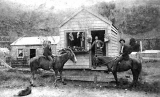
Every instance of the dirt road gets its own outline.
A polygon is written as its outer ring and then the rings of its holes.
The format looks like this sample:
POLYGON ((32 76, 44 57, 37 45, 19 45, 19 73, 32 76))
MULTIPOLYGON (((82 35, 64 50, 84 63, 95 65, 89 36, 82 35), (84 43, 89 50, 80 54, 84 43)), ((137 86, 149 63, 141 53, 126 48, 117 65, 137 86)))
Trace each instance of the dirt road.
MULTIPOLYGON (((81 87, 77 88, 65 88, 61 89, 63 88, 45 87, 36 87, 32 88, 32 93, 29 95, 25 97, 160 97, 158 94, 151 94, 144 92, 138 92, 126 90, 109 89, 105 89, 101 90, 97 89, 89 89, 79 88, 81 87)), ((0 97, 15 97, 12 95, 16 95, 20 90, 22 90, 21 88, 17 89, 13 88, 15 89, 0 89, 0 97)))
MULTIPOLYGON (((66 85, 62 85, 59 81, 58 83, 58 87, 55 88, 53 84, 54 81, 52 75, 46 73, 38 75, 37 74, 37 78, 34 83, 38 86, 32 88, 32 93, 25 97, 160 97, 160 73, 159 71, 160 67, 159 62, 155 62, 157 63, 145 63, 143 66, 142 79, 143 77, 142 83, 139 83, 137 87, 130 90, 126 89, 126 86, 130 84, 132 80, 132 74, 129 72, 122 73, 118 73, 118 77, 120 82, 121 82, 121 86, 117 87, 115 87, 115 83, 113 83, 114 79, 112 74, 108 74, 100 72, 95 74, 98 74, 98 81, 102 81, 96 84, 92 81, 88 81, 95 79, 90 75, 94 75, 93 72, 87 71, 77 71, 76 69, 76 72, 72 71, 64 71, 64 76, 78 76, 76 75, 83 77, 83 78, 80 82, 79 78, 69 78, 64 81, 68 84, 66 85), (75 79, 79 79, 79 80, 75 80, 75 79)), ((12 95, 15 95, 29 84, 29 80, 30 74, 24 72, 20 72, 12 70, 8 71, 0 70, 0 97, 15 97, 12 95)))

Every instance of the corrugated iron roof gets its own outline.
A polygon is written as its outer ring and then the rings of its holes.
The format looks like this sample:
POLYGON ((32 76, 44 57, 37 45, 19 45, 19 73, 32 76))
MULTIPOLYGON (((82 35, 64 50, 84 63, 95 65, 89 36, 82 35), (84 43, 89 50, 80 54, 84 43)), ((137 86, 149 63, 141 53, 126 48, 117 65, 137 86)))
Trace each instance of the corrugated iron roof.
POLYGON ((11 44, 12 46, 15 45, 40 45, 44 43, 42 42, 46 40, 51 41, 51 44, 58 44, 58 43, 60 40, 60 36, 44 36, 46 37, 42 36, 38 36, 34 37, 21 37, 19 38, 11 44))

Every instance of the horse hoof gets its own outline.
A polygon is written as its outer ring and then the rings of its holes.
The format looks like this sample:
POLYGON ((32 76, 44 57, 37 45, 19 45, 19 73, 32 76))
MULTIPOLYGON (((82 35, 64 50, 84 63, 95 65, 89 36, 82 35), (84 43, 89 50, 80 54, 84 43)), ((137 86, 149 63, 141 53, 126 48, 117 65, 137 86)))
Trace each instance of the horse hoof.
POLYGON ((119 84, 115 84, 114 87, 119 87, 120 85, 119 84))
POLYGON ((58 87, 58 85, 56 84, 53 85, 56 87, 58 87))
POLYGON ((133 87, 134 86, 129 86, 128 89, 129 90, 131 91, 133 87))
POLYGON ((67 83, 63 82, 63 85, 67 85, 67 83))
POLYGON ((105 71, 103 72, 109 74, 109 73, 108 69, 107 71, 105 71))
POLYGON ((58 85, 53 85, 56 87, 58 87, 58 85))
POLYGON ((36 87, 36 85, 32 84, 29 86, 36 87))

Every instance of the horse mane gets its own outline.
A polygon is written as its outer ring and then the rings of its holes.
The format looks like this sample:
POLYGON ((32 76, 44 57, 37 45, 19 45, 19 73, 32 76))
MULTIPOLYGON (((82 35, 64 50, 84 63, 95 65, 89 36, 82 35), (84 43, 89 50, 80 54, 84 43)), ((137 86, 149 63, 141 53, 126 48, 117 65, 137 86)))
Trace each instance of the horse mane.
POLYGON ((61 57, 67 54, 68 54, 68 52, 64 52, 66 53, 63 53, 57 56, 61 57))

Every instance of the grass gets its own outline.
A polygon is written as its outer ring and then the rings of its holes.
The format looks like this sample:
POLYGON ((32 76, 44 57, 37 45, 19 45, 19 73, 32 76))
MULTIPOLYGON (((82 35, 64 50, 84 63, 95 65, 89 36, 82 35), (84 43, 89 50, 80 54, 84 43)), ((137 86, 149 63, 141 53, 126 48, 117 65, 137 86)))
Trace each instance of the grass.
POLYGON ((6 87, 11 88, 24 86, 27 82, 28 83, 29 80, 29 76, 24 74, 21 72, 19 72, 14 70, 11 70, 7 71, 0 71, 0 87, 6 87))
POLYGON ((143 83, 138 83, 138 86, 132 90, 139 91, 143 91, 151 93, 160 93, 160 82, 158 81, 154 81, 156 82, 148 83, 146 82, 142 84, 143 83))
MULTIPOLYGON (((142 75, 144 77, 152 80, 150 81, 146 80, 142 82, 144 83, 139 82, 137 86, 131 90, 138 91, 142 91, 152 93, 160 93, 160 72, 159 71, 160 67, 159 62, 150 62, 148 63, 143 64, 142 75), (159 80, 157 80, 158 78, 159 80)), ((11 70, 6 70, 4 71, 0 70, 0 88, 8 88, 23 87, 29 84, 30 74, 31 73, 27 72, 18 71, 14 69, 9 69, 11 70)), ((36 82, 37 86, 53 86, 54 79, 52 74, 47 75, 39 76, 41 75, 37 76, 36 82)), ((95 85, 93 82, 83 81, 66 80, 67 83, 72 85, 73 86, 77 86, 82 88, 86 88, 86 87, 90 89, 94 88, 94 84, 95 85)), ((68 76, 72 75, 72 76, 76 75, 85 76, 89 76, 94 74, 96 72, 88 71, 89 72, 81 70, 69 71, 65 70, 63 74, 67 75, 68 76)), ((131 81, 130 81, 124 77, 123 78, 119 78, 125 75, 120 73, 119 72, 118 77, 121 83, 120 87, 118 87, 118 89, 123 89, 131 83, 131 81)), ((115 83, 109 82, 100 82, 97 84, 101 84, 102 87, 98 87, 97 89, 117 89, 117 87, 116 88, 114 87, 115 83)), ((99 72, 95 74, 97 74, 102 77, 102 78, 106 76, 110 76, 110 78, 113 78, 113 76, 111 73, 110 75, 100 72, 99 72)), ((133 74, 129 71, 125 74, 131 75, 133 74)), ((69 85, 68 87, 70 87, 69 85)), ((113 80, 114 82, 114 79, 113 80)))

